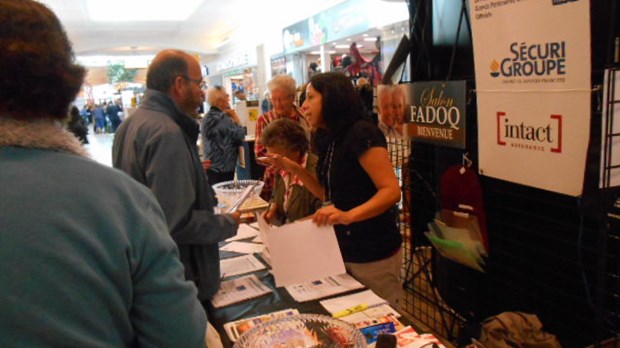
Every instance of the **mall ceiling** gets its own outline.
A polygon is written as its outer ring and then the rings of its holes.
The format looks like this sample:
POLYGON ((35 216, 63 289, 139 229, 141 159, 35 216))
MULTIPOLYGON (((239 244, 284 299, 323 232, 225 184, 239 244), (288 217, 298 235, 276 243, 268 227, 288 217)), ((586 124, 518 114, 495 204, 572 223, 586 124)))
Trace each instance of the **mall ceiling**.
POLYGON ((344 0, 263 0, 259 1, 245 0, 39 0, 49 6, 61 19, 73 44, 76 55, 84 56, 93 55, 126 55, 130 54, 147 55, 153 54, 163 48, 176 48, 204 55, 214 55, 218 53, 218 48, 225 43, 242 37, 250 42, 261 42, 261 37, 265 32, 272 33, 274 29, 285 27, 326 9, 344 0))

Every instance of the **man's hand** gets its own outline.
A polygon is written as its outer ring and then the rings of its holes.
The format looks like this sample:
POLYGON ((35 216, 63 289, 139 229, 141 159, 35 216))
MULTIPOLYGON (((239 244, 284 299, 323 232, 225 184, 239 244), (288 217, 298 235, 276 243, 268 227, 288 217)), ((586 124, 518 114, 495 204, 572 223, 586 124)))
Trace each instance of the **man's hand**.
POLYGON ((203 160, 202 162, 201 160, 204 170, 206 171, 204 172, 208 171, 212 164, 212 161, 210 160, 203 160))
POLYGON ((238 225, 241 221, 241 212, 237 211, 236 211, 232 213, 227 214, 230 216, 235 220, 238 225))

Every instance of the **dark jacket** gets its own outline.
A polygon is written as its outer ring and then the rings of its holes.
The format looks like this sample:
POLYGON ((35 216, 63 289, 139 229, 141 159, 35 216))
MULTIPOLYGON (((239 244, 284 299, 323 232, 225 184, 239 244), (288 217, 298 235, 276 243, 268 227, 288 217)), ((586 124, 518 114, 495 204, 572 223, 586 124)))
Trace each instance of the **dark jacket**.
POLYGON ((202 126, 201 130, 204 146, 205 159, 212 160, 210 170, 220 173, 231 172, 235 170, 239 148, 246 134, 246 130, 243 126, 235 124, 232 118, 218 108, 212 106, 202 121, 202 126))
POLYGON ((214 192, 207 182, 206 176, 199 157, 196 144, 199 130, 196 121, 178 110, 172 99, 165 94, 154 90, 148 90, 146 99, 134 114, 123 122, 116 133, 113 146, 113 165, 129 174, 135 179, 149 187, 161 205, 165 215, 171 235, 179 247, 181 261, 184 265, 186 278, 195 282, 199 291, 198 298, 204 300, 212 297, 218 290, 220 278, 219 251, 218 243, 236 234, 238 226, 232 217, 225 215, 215 215, 213 208, 217 203, 214 192))

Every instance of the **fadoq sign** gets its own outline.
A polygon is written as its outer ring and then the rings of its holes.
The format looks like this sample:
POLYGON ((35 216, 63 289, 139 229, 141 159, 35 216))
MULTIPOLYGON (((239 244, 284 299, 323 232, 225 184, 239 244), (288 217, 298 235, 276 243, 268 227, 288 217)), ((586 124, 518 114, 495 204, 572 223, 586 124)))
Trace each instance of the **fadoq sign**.
POLYGON ((465 148, 466 132, 466 103, 465 99, 466 91, 466 81, 432 81, 426 82, 413 83, 412 88, 411 104, 409 108, 407 121, 408 125, 408 133, 414 140, 444 146, 460 148, 465 148))

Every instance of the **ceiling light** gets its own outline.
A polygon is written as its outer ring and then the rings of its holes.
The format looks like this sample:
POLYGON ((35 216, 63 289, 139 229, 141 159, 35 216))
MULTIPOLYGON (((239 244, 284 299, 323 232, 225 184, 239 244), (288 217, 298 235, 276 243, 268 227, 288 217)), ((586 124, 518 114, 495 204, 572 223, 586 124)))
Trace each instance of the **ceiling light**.
POLYGON ((376 42, 377 40, 377 38, 373 37, 367 37, 363 39, 363 41, 370 42, 376 42))
POLYGON ((204 0, 178 0, 173 2, 161 0, 87 0, 86 4, 89 16, 93 21, 108 22, 141 21, 179 21, 186 20, 197 8, 204 0))

